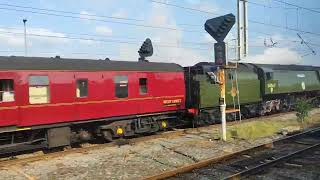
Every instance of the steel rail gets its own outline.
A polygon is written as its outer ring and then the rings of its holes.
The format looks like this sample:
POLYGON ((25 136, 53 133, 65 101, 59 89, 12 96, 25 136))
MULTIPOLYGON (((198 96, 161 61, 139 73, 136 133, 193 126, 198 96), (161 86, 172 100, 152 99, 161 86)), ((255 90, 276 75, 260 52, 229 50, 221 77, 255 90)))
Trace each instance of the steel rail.
MULTIPOLYGON (((3 158, 2 161, 0 158, 0 169, 3 168, 16 165, 29 163, 42 160, 47 160, 67 155, 77 153, 86 153, 89 151, 103 149, 103 148, 119 146, 118 142, 116 141, 114 142, 102 144, 90 144, 90 146, 75 148, 68 149, 55 152, 51 152, 27 157, 17 158, 11 159, 10 157, 6 157, 10 159, 3 158)), ((175 131, 171 131, 161 132, 158 134, 147 136, 138 137, 130 139, 125 139, 125 144, 133 144, 142 143, 146 141, 146 140, 153 139, 166 138, 170 137, 179 136, 185 133, 183 130, 177 130, 175 131)))
MULTIPOLYGON (((299 133, 270 142, 253 147, 238 151, 231 153, 227 153, 224 155, 216 157, 203 160, 186 166, 180 167, 177 168, 172 170, 163 172, 156 175, 151 176, 143 178, 145 180, 153 180, 164 179, 175 176, 180 174, 187 173, 193 170, 202 168, 210 165, 213 164, 234 158, 240 155, 249 153, 255 151, 271 148, 273 148, 274 144, 280 143, 287 140, 292 140, 308 134, 311 134, 320 131, 320 127, 316 127, 300 133, 299 133)), ((319 146, 319 144, 316 145, 319 146)))
POLYGON ((288 160, 296 156, 312 149, 320 147, 320 143, 318 143, 300 150, 294 152, 289 154, 275 159, 259 165, 252 168, 250 168, 232 175, 225 178, 224 178, 225 180, 234 179, 238 179, 246 177, 251 175, 256 174, 264 170, 277 164, 288 160))

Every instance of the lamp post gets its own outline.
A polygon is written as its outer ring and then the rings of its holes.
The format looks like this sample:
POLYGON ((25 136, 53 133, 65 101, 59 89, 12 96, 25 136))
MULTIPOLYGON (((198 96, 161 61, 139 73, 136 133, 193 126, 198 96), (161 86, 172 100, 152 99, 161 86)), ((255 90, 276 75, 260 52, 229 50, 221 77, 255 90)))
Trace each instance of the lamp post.
POLYGON ((26 25, 27 19, 23 19, 24 27, 24 42, 25 56, 27 56, 27 38, 26 35, 27 37, 26 25))

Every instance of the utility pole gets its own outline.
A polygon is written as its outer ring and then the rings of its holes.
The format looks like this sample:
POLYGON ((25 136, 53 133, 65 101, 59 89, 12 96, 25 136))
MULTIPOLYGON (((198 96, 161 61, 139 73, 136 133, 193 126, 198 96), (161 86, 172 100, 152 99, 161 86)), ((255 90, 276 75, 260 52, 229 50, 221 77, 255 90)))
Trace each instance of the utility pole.
POLYGON ((23 19, 24 27, 24 42, 25 56, 27 56, 27 38, 26 35, 27 37, 26 25, 27 19, 23 19))
POLYGON ((247 6, 247 0, 242 0, 243 2, 243 34, 244 42, 243 40, 244 46, 243 44, 244 49, 243 53, 245 58, 248 54, 248 21, 247 6))
POLYGON ((237 0, 237 29, 238 47, 238 61, 240 61, 242 57, 246 57, 248 54, 248 6, 247 8, 248 1, 246 0, 237 0))
POLYGON ((241 24, 240 20, 241 22, 240 13, 240 0, 237 0, 237 40, 238 38, 237 43, 237 61, 240 61, 241 59, 241 53, 242 55, 241 50, 242 52, 241 46, 242 42, 241 44, 241 24))

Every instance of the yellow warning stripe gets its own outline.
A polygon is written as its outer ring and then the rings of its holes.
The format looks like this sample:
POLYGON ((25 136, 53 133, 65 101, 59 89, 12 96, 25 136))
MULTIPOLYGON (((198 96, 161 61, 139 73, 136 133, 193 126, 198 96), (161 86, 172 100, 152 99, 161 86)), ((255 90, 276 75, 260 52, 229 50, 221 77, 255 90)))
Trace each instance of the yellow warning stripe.
POLYGON ((18 128, 14 131, 22 131, 31 130, 31 128, 30 127, 26 127, 24 128, 18 128))
POLYGON ((150 97, 139 98, 121 99, 110 100, 94 101, 79 102, 65 103, 47 104, 25 105, 23 106, 19 106, 1 107, 0 106, 0 110, 4 110, 21 108, 25 109, 28 108, 43 107, 47 107, 66 106, 75 105, 94 104, 106 103, 119 102, 125 102, 132 101, 147 100, 158 99, 177 98, 182 98, 185 96, 181 95, 176 95, 178 96, 168 96, 150 97))
POLYGON ((11 106, 9 107, 0 107, 0 110, 4 110, 15 109, 19 108, 19 106, 11 106))

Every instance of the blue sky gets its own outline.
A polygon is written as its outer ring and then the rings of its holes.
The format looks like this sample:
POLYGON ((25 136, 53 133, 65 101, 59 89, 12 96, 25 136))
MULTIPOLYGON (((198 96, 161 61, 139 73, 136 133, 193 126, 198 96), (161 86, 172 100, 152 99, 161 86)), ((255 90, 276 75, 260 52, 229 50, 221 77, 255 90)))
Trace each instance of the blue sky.
MULTIPOLYGON (((200 61, 213 61, 213 40, 204 30, 203 25, 207 19, 229 13, 236 13, 236 0, 154 0, 161 2, 207 11, 208 13, 190 10, 156 3, 149 0, 27 0, 0 0, 0 55, 24 55, 23 25, 22 18, 28 18, 27 26, 28 56, 45 56, 50 57, 58 55, 64 58, 79 58, 102 59, 107 57, 117 60, 123 60, 136 61, 138 57, 137 51, 146 37, 152 38, 155 50, 154 56, 149 59, 152 61, 173 62, 185 65, 192 65, 200 61), (53 10, 55 11, 32 9, 29 7, 53 10)), ((314 56, 305 44, 301 44, 296 31, 289 30, 253 23, 255 21, 320 34, 320 21, 317 20, 320 16, 320 0, 281 0, 308 8, 315 8, 313 12, 280 3, 273 0, 249 0, 249 50, 249 56, 242 60, 259 63, 304 64, 320 65, 319 57, 320 51, 320 35, 315 35, 304 33, 299 33, 303 38, 318 53, 314 56), (268 47, 271 43, 270 39, 278 44, 273 47, 268 47)), ((234 58, 233 46, 236 35, 235 27, 227 38, 230 42, 229 57, 234 58)))

